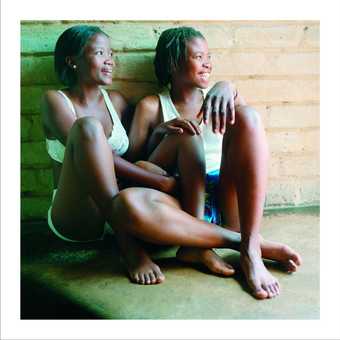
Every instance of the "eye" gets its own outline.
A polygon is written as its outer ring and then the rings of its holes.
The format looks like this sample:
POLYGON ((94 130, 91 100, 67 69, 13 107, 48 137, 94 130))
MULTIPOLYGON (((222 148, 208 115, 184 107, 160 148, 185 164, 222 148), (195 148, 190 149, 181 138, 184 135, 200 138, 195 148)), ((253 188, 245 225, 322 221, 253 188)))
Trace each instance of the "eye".
POLYGON ((103 55, 103 51, 101 50, 97 50, 95 53, 95 55, 103 55))
POLYGON ((202 59, 202 55, 196 55, 196 59, 201 60, 202 59))
POLYGON ((110 51, 109 54, 110 57, 113 57, 113 51, 110 51))

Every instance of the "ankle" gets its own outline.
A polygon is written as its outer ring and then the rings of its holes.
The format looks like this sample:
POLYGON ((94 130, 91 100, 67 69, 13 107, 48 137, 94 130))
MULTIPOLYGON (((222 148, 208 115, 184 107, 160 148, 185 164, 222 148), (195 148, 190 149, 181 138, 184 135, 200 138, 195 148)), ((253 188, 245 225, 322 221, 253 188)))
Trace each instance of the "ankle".
POLYGON ((244 254, 249 256, 254 255, 261 255, 261 246, 260 248, 261 240, 258 234, 254 236, 253 235, 249 237, 243 237, 243 235, 241 239, 240 250, 241 254, 244 254))

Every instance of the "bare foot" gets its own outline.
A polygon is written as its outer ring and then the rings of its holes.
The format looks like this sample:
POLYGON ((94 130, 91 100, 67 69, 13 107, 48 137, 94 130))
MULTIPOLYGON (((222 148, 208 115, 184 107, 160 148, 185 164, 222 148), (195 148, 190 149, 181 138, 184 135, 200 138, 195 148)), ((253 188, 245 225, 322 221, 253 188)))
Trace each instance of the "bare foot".
POLYGON ((261 247, 262 257, 267 259, 274 260, 280 262, 284 266, 288 273, 295 272, 302 263, 301 256, 295 251, 288 246, 277 242, 268 241, 261 238, 261 247))
POLYGON ((235 271, 230 265, 226 263, 211 249, 206 249, 186 247, 180 247, 176 255, 177 259, 184 262, 191 263, 199 263, 205 265, 208 269, 214 273, 225 276, 229 276, 233 275, 235 271))
POLYGON ((141 245, 137 240, 126 233, 120 231, 116 231, 115 235, 118 243, 120 247, 125 264, 126 264, 129 275, 132 281, 139 284, 155 284, 163 282, 165 278, 158 265, 155 264, 141 245))
POLYGON ((280 294, 280 287, 278 282, 275 277, 272 276, 265 267, 263 263, 259 248, 257 251, 256 247, 251 248, 251 247, 246 248, 242 247, 240 260, 242 268, 249 286, 253 294, 257 299, 261 299, 272 298, 280 294))
POLYGON ((131 253, 125 260, 130 277, 133 282, 140 284, 144 284, 146 285, 162 283, 165 279, 165 278, 158 265, 155 264, 145 252, 136 256, 131 256, 131 253))

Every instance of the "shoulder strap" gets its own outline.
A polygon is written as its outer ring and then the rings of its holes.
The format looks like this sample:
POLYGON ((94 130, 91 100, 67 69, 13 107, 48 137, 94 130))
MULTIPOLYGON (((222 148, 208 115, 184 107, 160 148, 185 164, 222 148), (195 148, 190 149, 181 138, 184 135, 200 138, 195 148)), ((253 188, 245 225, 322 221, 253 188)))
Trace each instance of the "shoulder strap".
POLYGON ((109 96, 109 95, 106 90, 102 88, 101 91, 103 95, 104 101, 106 105, 111 116, 113 122, 117 122, 118 120, 120 123, 120 120, 116 110, 115 109, 111 100, 109 96))
POLYGON ((160 100, 163 116, 163 120, 166 121, 173 119, 177 117, 180 117, 180 114, 178 112, 171 99, 170 94, 168 89, 166 89, 163 91, 158 95, 160 100))
POLYGON ((63 91, 59 90, 58 89, 58 93, 60 93, 64 98, 67 104, 71 110, 74 114, 76 117, 76 112, 74 106, 72 102, 69 98, 63 91))

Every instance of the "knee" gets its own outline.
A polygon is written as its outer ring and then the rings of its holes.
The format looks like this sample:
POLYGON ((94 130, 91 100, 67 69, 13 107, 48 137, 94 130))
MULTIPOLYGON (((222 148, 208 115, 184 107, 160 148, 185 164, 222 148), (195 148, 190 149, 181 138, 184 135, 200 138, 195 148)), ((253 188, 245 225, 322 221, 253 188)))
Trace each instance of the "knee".
POLYGON ((178 135, 172 135, 168 136, 168 138, 172 138, 177 145, 178 149, 182 150, 183 151, 187 154, 193 154, 204 157, 202 156, 204 155, 204 151, 203 140, 202 135, 192 135, 186 132, 183 133, 178 135))
POLYGON ((248 107, 243 107, 239 110, 236 113, 236 126, 249 131, 257 131, 263 129, 262 121, 260 115, 256 110, 252 108, 247 106, 248 107))
POLYGON ((155 200, 157 200, 153 193, 156 190, 141 188, 128 188, 119 192, 114 201, 116 220, 120 223, 117 223, 121 226, 128 225, 136 230, 134 231, 138 232, 138 228, 146 222, 153 214, 153 207, 155 200))
POLYGON ((119 192, 119 193, 115 200, 116 211, 120 219, 123 219, 125 223, 127 223, 138 226, 144 219, 146 214, 148 213, 148 203, 152 199, 150 195, 146 195, 145 191, 149 191, 144 188, 128 188, 119 192))
POLYGON ((97 118, 93 117, 84 117, 77 119, 75 123, 73 124, 70 135, 75 136, 79 139, 79 138, 83 140, 92 142, 93 141, 97 139, 102 135, 104 134, 104 131, 101 123, 97 118))

